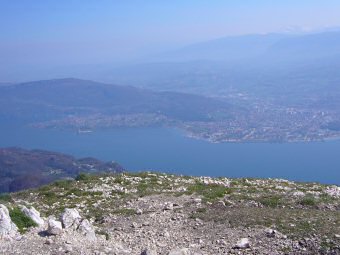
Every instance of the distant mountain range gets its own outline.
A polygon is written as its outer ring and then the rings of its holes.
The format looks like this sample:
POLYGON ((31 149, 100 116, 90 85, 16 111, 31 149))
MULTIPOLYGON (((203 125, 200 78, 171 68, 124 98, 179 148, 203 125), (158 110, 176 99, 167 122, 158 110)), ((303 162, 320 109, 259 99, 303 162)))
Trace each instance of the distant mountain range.
POLYGON ((340 30, 306 34, 270 34, 227 37, 188 46, 178 50, 161 54, 152 58, 147 62, 104 71, 100 77, 121 84, 138 86, 160 90, 169 90, 185 92, 224 96, 234 93, 244 93, 266 100, 270 98, 285 104, 295 104, 320 105, 333 108, 336 99, 340 94, 340 76, 338 71, 340 67, 340 30))
POLYGON ((230 62, 257 57, 263 54, 271 47, 282 40, 292 37, 292 35, 286 34, 268 34, 264 35, 254 34, 253 35, 233 36, 226 37, 190 45, 177 50, 161 54, 155 58, 156 62, 160 60, 165 61, 173 61, 177 62, 205 60, 208 61, 219 61, 230 62))
POLYGON ((268 61, 274 58, 282 60, 289 60, 289 61, 314 59, 334 56, 340 54, 340 31, 307 34, 275 34, 251 35, 227 37, 200 43, 187 46, 176 51, 170 52, 161 56, 165 59, 179 61, 195 61, 200 60, 232 62, 253 59, 264 58, 268 61))
POLYGON ((36 187, 58 180, 68 178, 75 178, 80 172, 89 173, 118 173, 124 170, 122 166, 115 162, 103 162, 93 158, 89 158, 77 159, 72 156, 54 152, 38 150, 27 150, 19 148, 0 148, 0 193, 7 192, 11 192, 36 187))

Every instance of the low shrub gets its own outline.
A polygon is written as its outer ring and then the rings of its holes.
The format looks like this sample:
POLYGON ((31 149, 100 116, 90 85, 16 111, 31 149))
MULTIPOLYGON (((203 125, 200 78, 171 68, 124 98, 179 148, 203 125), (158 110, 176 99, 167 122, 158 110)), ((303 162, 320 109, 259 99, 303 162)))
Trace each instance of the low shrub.
POLYGON ((92 176, 90 174, 84 173, 79 173, 77 177, 75 179, 78 181, 87 181, 92 179, 92 176))
POLYGON ((9 210, 9 212, 11 219, 16 225, 18 228, 20 233, 25 233, 29 227, 36 227, 37 225, 34 221, 23 213, 18 207, 14 207, 14 208, 9 210))

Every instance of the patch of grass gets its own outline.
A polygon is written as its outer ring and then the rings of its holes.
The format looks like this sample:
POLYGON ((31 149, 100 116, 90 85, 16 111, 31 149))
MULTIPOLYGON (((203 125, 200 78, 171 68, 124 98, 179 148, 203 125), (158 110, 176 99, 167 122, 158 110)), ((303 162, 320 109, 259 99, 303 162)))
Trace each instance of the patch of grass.
POLYGON ((242 186, 252 186, 250 182, 249 184, 249 180, 251 180, 251 178, 243 178, 239 179, 239 181, 242 186))
POLYGON ((119 175, 120 176, 115 177, 114 181, 113 182, 117 184, 122 184, 124 182, 124 178, 123 177, 119 175))
POLYGON ((28 228, 32 227, 36 227, 37 225, 32 219, 28 217, 17 207, 15 207, 9 211, 10 216, 12 220, 16 225, 18 228, 20 233, 22 234, 26 232, 28 228))
POLYGON ((146 192, 146 191, 148 187, 149 186, 145 183, 140 183, 139 185, 138 183, 137 189, 139 193, 143 193, 146 192))
POLYGON ((327 203, 333 203, 337 200, 336 198, 331 196, 327 194, 321 194, 320 197, 320 202, 327 203))
POLYGON ((75 180, 80 181, 87 181, 91 180, 93 176, 89 174, 85 173, 79 173, 77 177, 76 176, 75 180))
POLYGON ((138 195, 141 197, 150 195, 154 193, 155 193, 155 185, 146 183, 139 183, 137 187, 138 195))
POLYGON ((53 199, 53 200, 57 198, 57 196, 55 192, 48 190, 46 191, 39 192, 39 195, 42 196, 43 196, 47 199, 53 199))
POLYGON ((90 195, 95 196, 102 196, 103 194, 103 192, 101 191, 93 191, 95 192, 90 192, 90 195))
POLYGON ((263 206, 268 207, 275 208, 283 204, 282 199, 282 197, 277 195, 269 195, 267 196, 263 196, 259 198, 259 201, 263 206))
POLYGON ((130 185, 131 183, 132 182, 124 178, 124 176, 120 175, 118 175, 114 178, 113 183, 125 185, 130 185))
POLYGON ((136 214, 136 210, 135 209, 127 208, 121 208, 123 209, 118 209, 112 212, 115 214, 117 214, 127 216, 131 216, 136 214))
POLYGON ((115 195, 124 196, 125 194, 125 192, 116 190, 112 190, 111 193, 111 195, 115 195))
POLYGON ((229 197, 233 200, 242 201, 252 201, 255 199, 250 195, 252 194, 246 193, 236 193, 234 194, 233 194, 229 197))
POLYGON ((66 193, 66 196, 73 195, 80 197, 85 196, 86 196, 90 193, 88 192, 86 192, 76 188, 74 188, 70 190, 66 193))
POLYGON ((299 203, 300 205, 307 206, 315 206, 317 205, 317 201, 315 197, 311 196, 306 196, 300 200, 299 203))
POLYGON ((86 217, 90 218, 94 218, 96 222, 97 221, 100 221, 106 214, 107 213, 103 210, 105 209, 98 208, 91 206, 89 206, 87 207, 88 211, 86 213, 86 217))
POLYGON ((303 221, 298 222, 296 226, 296 229, 301 233, 306 234, 310 233, 313 229, 313 225, 312 223, 308 221, 305 221, 301 220, 303 221))
POLYGON ((246 192, 249 193, 259 193, 259 189, 254 187, 248 187, 250 188, 246 189, 246 192))
POLYGON ((150 173, 148 172, 137 172, 135 173, 128 173, 129 176, 134 177, 139 177, 143 179, 147 178, 147 176, 148 178, 150 173))
POLYGON ((207 185, 202 183, 197 183, 189 186, 187 190, 187 194, 191 194, 195 193, 199 195, 202 195, 205 201, 213 201, 219 198, 223 198, 226 194, 230 194, 231 193, 231 189, 223 186, 221 185, 211 184, 207 185))
POLYGON ((45 185, 38 188, 39 193, 40 192, 46 192, 51 190, 51 186, 49 185, 45 185))
POLYGON ((158 182, 158 177, 156 176, 151 176, 150 179, 150 183, 155 184, 159 183, 158 182))

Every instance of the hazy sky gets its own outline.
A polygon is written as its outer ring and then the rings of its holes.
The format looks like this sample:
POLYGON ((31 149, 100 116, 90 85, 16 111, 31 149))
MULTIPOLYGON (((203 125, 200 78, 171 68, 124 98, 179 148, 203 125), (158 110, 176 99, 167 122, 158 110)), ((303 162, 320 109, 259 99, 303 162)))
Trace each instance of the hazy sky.
POLYGON ((278 32, 289 30, 312 30, 327 27, 340 26, 340 0, 182 0, 44 0, 0 0, 0 65, 31 67, 35 65, 52 65, 100 63, 112 62, 191 43, 231 35, 254 33, 278 32))

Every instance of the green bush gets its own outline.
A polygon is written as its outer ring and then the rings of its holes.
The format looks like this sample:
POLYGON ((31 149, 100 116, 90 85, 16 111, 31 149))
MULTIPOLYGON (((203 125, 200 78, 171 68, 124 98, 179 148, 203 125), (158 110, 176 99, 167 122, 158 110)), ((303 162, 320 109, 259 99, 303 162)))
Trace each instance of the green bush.
POLYGON ((195 194, 202 195, 206 201, 211 201, 215 200, 219 198, 223 198, 226 194, 230 194, 231 193, 231 189, 223 186, 222 185, 212 184, 208 184, 208 185, 198 182, 197 183, 188 187, 187 193, 190 194, 197 193, 195 194))
POLYGON ((56 193, 52 191, 43 191, 38 193, 40 194, 38 195, 43 196, 47 199, 56 199, 57 197, 56 193))
POLYGON ((29 227, 36 227, 37 225, 32 219, 27 216, 17 207, 14 208, 9 211, 9 212, 11 219, 16 225, 18 228, 20 233, 25 233, 29 227))
POLYGON ((304 206, 315 206, 317 203, 316 199, 312 196, 306 196, 300 200, 299 203, 300 204, 304 206))
POLYGON ((273 195, 271 196, 264 196, 260 198, 259 202, 263 205, 267 207, 271 207, 274 208, 279 206, 282 205, 282 198, 281 196, 273 195))
POLYGON ((86 173, 79 173, 77 177, 75 179, 78 181, 84 181, 91 180, 91 175, 86 173))
POLYGON ((5 194, 0 194, 0 202, 11 202, 12 200, 11 195, 7 193, 3 193, 5 194))

